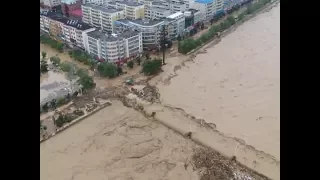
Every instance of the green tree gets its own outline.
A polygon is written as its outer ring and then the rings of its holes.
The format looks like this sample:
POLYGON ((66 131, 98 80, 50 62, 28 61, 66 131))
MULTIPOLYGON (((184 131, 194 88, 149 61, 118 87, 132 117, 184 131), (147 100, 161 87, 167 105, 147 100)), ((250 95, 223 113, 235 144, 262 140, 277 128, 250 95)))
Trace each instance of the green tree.
POLYGON ((244 19, 245 15, 246 14, 242 13, 238 16, 238 20, 240 21, 244 19))
POLYGON ((182 37, 181 39, 180 33, 177 38, 178 41, 181 41, 182 37))
POLYGON ((99 72, 101 76, 106 77, 112 78, 117 76, 118 74, 117 70, 117 66, 112 63, 109 63, 106 62, 99 64, 97 69, 98 69, 99 72))
POLYGON ((204 27, 204 23, 202 23, 200 27, 201 29, 202 30, 203 30, 205 26, 204 27))
POLYGON ((146 51, 145 56, 147 60, 150 59, 150 54, 151 53, 147 52, 146 51))
POLYGON ((78 79, 78 83, 85 89, 90 89, 95 87, 95 84, 93 78, 87 74, 82 74, 80 78, 78 79))
POLYGON ((133 61, 129 61, 127 64, 127 65, 129 68, 133 68, 134 64, 133 61))
POLYGON ((50 57, 50 62, 55 65, 58 66, 59 66, 61 61, 59 57, 53 56, 54 57, 50 57))
POLYGON ((149 60, 144 62, 143 66, 142 71, 143 72, 147 75, 152 75, 158 73, 162 66, 162 60, 160 59, 152 59, 154 60, 149 60))
POLYGON ((233 16, 229 16, 227 19, 228 22, 232 25, 234 25, 236 21, 235 22, 235 18, 233 16))
POLYGON ((184 54, 188 53, 189 52, 198 46, 196 44, 195 42, 196 41, 190 38, 189 38, 187 39, 186 39, 180 42, 180 52, 184 54))
POLYGON ((42 58, 43 59, 45 59, 47 54, 47 53, 43 51, 41 52, 42 58))
POLYGON ((137 60, 137 63, 140 67, 141 61, 141 59, 139 57, 137 60))
POLYGON ((60 66, 61 70, 65 72, 69 72, 71 69, 72 68, 73 68, 72 64, 71 64, 67 62, 64 62, 60 64, 60 66))
POLYGON ((40 69, 42 73, 46 73, 48 70, 48 65, 46 60, 42 59, 40 62, 40 69))

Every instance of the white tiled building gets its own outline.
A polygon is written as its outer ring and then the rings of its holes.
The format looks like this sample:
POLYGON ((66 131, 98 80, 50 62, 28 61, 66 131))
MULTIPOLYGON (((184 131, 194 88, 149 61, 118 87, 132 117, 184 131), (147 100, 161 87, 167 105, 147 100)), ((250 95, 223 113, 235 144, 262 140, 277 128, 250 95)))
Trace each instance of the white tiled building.
POLYGON ((129 31, 124 31, 120 34, 116 35, 117 34, 108 35, 99 31, 94 31, 89 33, 86 40, 88 43, 88 47, 86 50, 88 53, 99 58, 101 58, 109 62, 115 62, 136 55, 140 54, 142 51, 142 42, 141 33, 136 31, 128 30, 129 31))
POLYGON ((51 8, 57 6, 61 4, 61 0, 43 0, 43 5, 44 5, 51 8))
POLYGON ((216 14, 222 11, 223 11, 224 0, 197 0, 193 3, 192 8, 200 11, 200 12, 204 18, 205 19, 209 19, 213 17, 216 14))
POLYGON ((213 10, 213 0, 196 0, 193 4, 193 9, 199 10, 202 15, 202 16, 204 19, 208 19, 212 17, 214 15, 213 10))
POLYGON ((85 40, 88 32, 94 31, 95 29, 87 24, 77 20, 73 20, 65 17, 57 16, 55 13, 51 12, 41 12, 40 15, 40 30, 49 34, 62 41, 72 47, 76 46, 83 49, 86 49, 88 45, 85 40))
POLYGON ((149 8, 149 9, 145 11, 145 18, 147 19, 154 20, 164 18, 170 15, 171 13, 172 12, 168 9, 160 8, 156 7, 153 7, 149 8))
POLYGON ((169 22, 168 29, 168 34, 170 39, 175 39, 179 35, 183 35, 185 27, 185 18, 184 13, 180 12, 178 12, 166 17, 169 22))
POLYGON ((160 42, 161 38, 161 34, 162 26, 164 23, 164 21, 160 20, 152 20, 154 21, 148 20, 127 20, 121 19, 123 20, 118 20, 116 23, 117 28, 121 31, 123 29, 133 29, 138 31, 141 32, 142 38, 143 49, 147 49, 151 46, 158 46, 160 42))
POLYGON ((87 23, 93 26, 101 29, 102 31, 107 32, 113 32, 114 30, 114 22, 119 19, 123 19, 125 16, 124 10, 119 10, 102 6, 91 4, 84 4, 86 5, 82 5, 82 13, 83 17, 82 18, 83 22, 87 23))

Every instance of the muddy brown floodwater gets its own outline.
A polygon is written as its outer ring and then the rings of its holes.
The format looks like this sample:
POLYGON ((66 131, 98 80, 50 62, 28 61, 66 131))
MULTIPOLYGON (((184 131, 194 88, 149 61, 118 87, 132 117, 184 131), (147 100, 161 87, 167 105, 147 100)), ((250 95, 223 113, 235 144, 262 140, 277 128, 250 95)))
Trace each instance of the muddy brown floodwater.
POLYGON ((162 103, 174 107, 180 108, 198 118, 203 119, 207 122, 215 124, 217 130, 230 137, 235 137, 242 140, 247 144, 253 146, 257 149, 269 154, 280 160, 280 4, 267 12, 263 13, 245 23, 239 27, 233 32, 222 39, 220 43, 211 48, 207 49, 207 53, 197 55, 193 62, 185 63, 186 66, 177 71, 177 75, 171 79, 170 85, 158 85, 160 91, 162 103))
POLYGON ((115 101, 112 105, 98 112, 91 117, 49 140, 41 143, 40 150, 40 159, 41 168, 40 179, 53 180, 61 179, 94 180, 102 179, 115 180, 122 180, 137 179, 141 180, 158 179, 165 179, 169 178, 173 180, 180 179, 198 179, 197 174, 193 169, 191 165, 185 167, 191 160, 193 148, 198 146, 194 143, 184 138, 156 121, 148 120, 138 112, 130 108, 123 107, 122 103, 115 101))

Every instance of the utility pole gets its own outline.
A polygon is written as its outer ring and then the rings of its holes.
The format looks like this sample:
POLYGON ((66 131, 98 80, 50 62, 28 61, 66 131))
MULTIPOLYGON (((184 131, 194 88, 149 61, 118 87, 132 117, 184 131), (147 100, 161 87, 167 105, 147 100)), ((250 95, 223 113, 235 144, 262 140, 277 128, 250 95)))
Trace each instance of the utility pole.
POLYGON ((163 27, 162 30, 162 34, 163 36, 162 41, 161 45, 162 44, 163 58, 163 60, 162 64, 165 65, 166 64, 165 61, 165 49, 166 51, 165 44, 166 34, 166 30, 165 25, 161 26, 163 27))

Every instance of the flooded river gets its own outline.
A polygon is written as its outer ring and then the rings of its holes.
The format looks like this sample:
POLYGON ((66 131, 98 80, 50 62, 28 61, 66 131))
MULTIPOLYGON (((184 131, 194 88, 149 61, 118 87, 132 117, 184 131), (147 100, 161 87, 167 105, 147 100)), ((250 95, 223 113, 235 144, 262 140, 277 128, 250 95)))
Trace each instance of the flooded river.
POLYGON ((206 54, 200 54, 195 58, 194 62, 188 63, 182 69, 177 71, 178 76, 171 79, 170 85, 162 85, 159 87, 163 104, 181 108, 198 118, 202 118, 207 122, 214 123, 219 131, 230 137, 235 137, 243 140, 249 145, 253 146, 257 149, 270 154, 280 161, 280 4, 266 13, 261 14, 249 21, 238 27, 236 31, 223 38, 221 42, 213 47, 208 49, 206 54))

